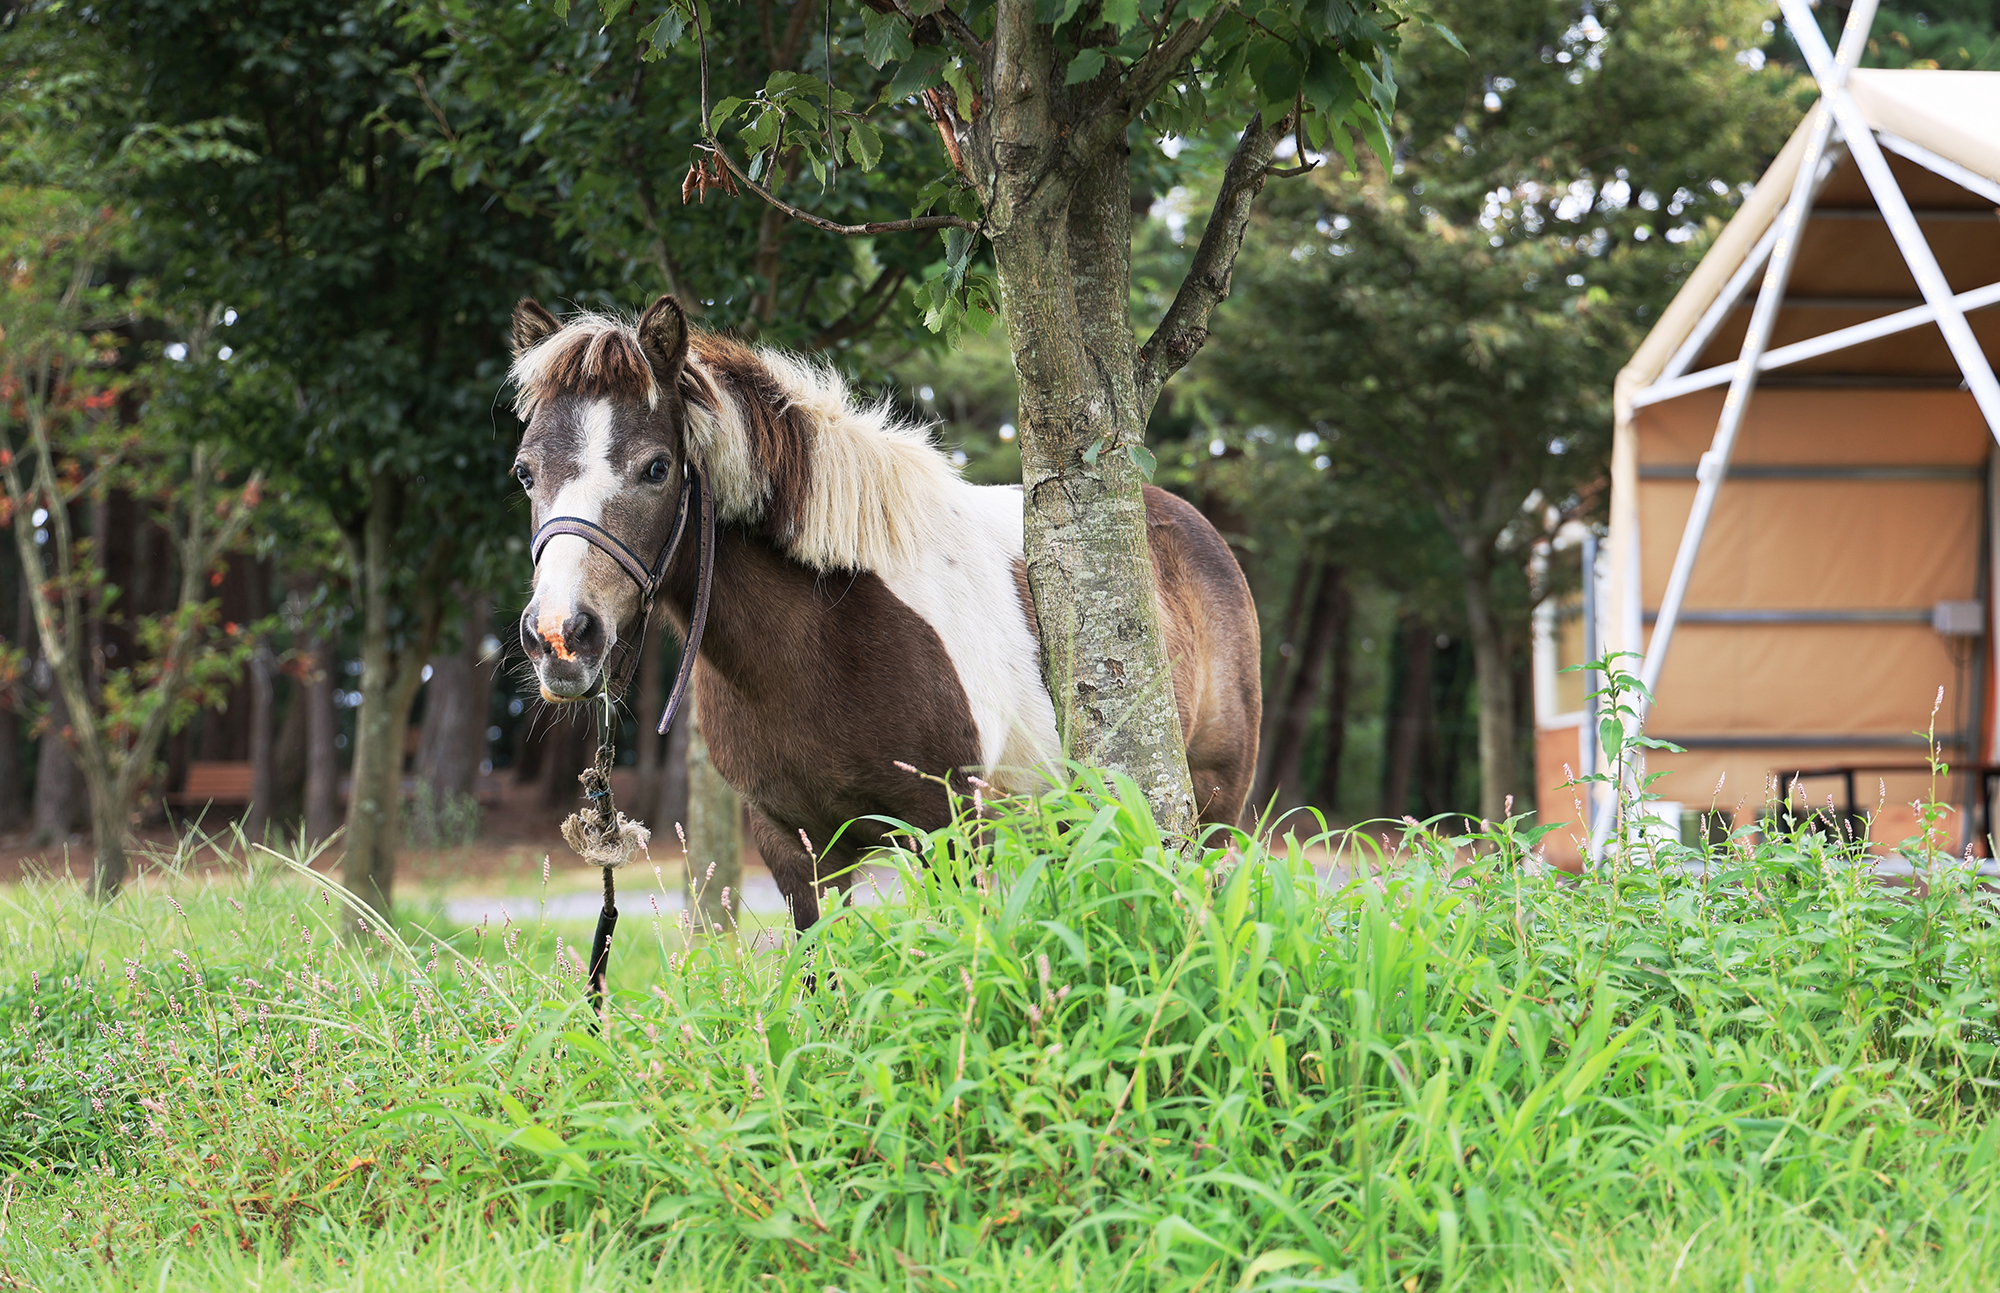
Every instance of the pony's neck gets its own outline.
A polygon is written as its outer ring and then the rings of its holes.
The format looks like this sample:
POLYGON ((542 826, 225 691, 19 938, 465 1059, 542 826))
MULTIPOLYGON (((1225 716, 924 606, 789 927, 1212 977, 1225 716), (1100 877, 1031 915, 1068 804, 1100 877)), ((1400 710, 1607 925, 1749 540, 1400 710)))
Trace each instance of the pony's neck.
MULTIPOLYGON (((765 692, 788 671, 784 662, 795 653, 797 624, 788 629, 783 620, 797 617, 799 591, 785 586, 799 579, 810 582, 811 574, 787 559, 767 538, 740 524, 717 523, 709 613, 698 657, 741 691, 765 692)), ((684 540, 661 585, 660 599, 666 616, 685 644, 697 593, 698 568, 694 542, 684 540)))

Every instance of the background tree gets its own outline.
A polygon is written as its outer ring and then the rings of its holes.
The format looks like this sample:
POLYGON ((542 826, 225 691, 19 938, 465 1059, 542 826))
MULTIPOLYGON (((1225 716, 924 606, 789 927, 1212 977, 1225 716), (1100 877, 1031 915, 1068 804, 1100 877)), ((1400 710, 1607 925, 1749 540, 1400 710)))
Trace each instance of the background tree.
MULTIPOLYGON (((1611 381, 1626 354, 1698 256, 1694 254, 1796 121, 1789 76, 1765 66, 1762 6, 1723 4, 1586 5, 1523 0, 1438 9, 1467 36, 1466 53, 1420 31, 1404 44, 1395 165, 1346 179, 1321 169, 1310 184, 1272 194, 1266 234, 1245 266, 1246 287, 1214 370, 1236 408, 1314 437, 1337 490, 1420 500, 1448 542, 1477 681, 1479 814, 1497 819, 1511 794, 1529 802, 1519 768, 1528 722, 1521 686, 1533 601, 1524 570, 1530 545, 1553 527, 1602 503, 1594 488, 1608 461, 1611 381)), ((1405 812, 1393 785, 1385 808, 1405 812)), ((1421 648, 1431 633, 1400 634, 1421 648)), ((1410 656, 1407 673, 1429 667, 1410 656)))
POLYGON ((391 904, 406 727, 423 671, 455 610, 453 590, 467 580, 490 587, 510 561, 523 572, 521 519, 501 503, 514 434, 496 426, 490 410, 504 371, 504 324, 513 299, 547 282, 563 257, 546 222, 491 202, 426 165, 418 136, 436 112, 477 123, 471 108, 411 72, 430 46, 398 23, 402 7, 379 3, 171 4, 133 0, 64 15, 114 56, 126 92, 108 104, 110 137, 128 139, 193 120, 227 122, 237 155, 155 167, 122 191, 142 211, 143 254, 161 269, 169 306, 186 295, 227 302, 241 320, 232 331, 240 448, 278 473, 273 484, 315 507, 339 537, 359 607, 361 672, 343 861, 346 883, 381 911, 391 904))
MULTIPOLYGON (((61 701, 55 735, 71 753, 87 790, 94 838, 92 888, 99 897, 110 898, 124 882, 129 825, 162 741, 240 669, 250 643, 242 625, 222 624, 208 584, 211 573, 240 536, 258 501, 259 477, 230 488, 214 445, 180 437, 159 418, 121 418, 121 404, 144 404, 143 375, 121 361, 124 345, 107 329, 131 316, 130 298, 102 278, 120 222, 70 192, 0 188, 0 257, 11 268, 0 293, 0 517, 12 530, 24 598, 31 611, 42 658, 61 701), (111 536, 101 503, 115 492, 153 507, 177 548, 178 588, 170 610, 159 615, 125 614, 100 558, 111 536), (115 615, 139 650, 116 663, 86 632, 115 615), (72 511, 86 500, 97 500, 99 524, 79 534, 72 511)), ((18 647, 0 669, 19 674, 18 647)))
POLYGON ((883 0, 822 30, 818 62, 711 93, 707 35, 749 20, 745 12, 706 18, 689 4, 656 11, 646 39, 655 51, 691 42, 702 59, 700 153, 688 181, 696 188, 742 189, 826 232, 866 236, 941 228, 946 252, 924 281, 930 323, 949 331, 972 312, 1003 304, 1019 386, 1019 441, 1027 499, 1027 566, 1040 624, 1044 671, 1068 753, 1133 775, 1168 827, 1189 828, 1194 817, 1168 667, 1152 598, 1141 486, 1154 465, 1143 432, 1163 385, 1201 348, 1211 310, 1225 295, 1243 229, 1281 139, 1352 154, 1356 136, 1379 139, 1395 93, 1389 58, 1404 18, 1388 5, 1275 3, 1251 16, 1229 5, 1160 0, 976 0, 961 10, 932 0, 908 8, 883 0), (1240 130, 1201 251, 1143 347, 1131 313, 1132 145, 1209 129, 1240 130), (842 162, 866 172, 932 130, 950 167, 907 219, 848 224, 822 216, 803 179, 829 189, 842 162), (972 268, 983 241, 994 257, 991 281, 972 268), (718 133, 728 122, 742 161, 718 133))

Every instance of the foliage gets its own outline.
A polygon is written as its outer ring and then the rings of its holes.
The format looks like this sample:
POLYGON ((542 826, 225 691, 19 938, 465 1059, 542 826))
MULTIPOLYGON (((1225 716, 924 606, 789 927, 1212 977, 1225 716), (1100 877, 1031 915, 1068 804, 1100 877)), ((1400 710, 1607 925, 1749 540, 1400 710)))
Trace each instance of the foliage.
MULTIPOLYGON (((586 258, 575 278, 549 285, 586 302, 618 307, 670 290, 709 326, 803 349, 843 348, 872 335, 927 339, 906 287, 921 278, 932 253, 921 240, 892 238, 850 242, 795 227, 773 208, 690 192, 682 183, 700 137, 700 85, 687 50, 665 59, 665 43, 639 39, 659 23, 625 7, 442 4, 409 6, 401 27, 436 45, 408 70, 441 106, 436 116, 406 125, 425 149, 423 168, 444 167, 456 189, 495 195, 506 208, 546 223, 586 258), (474 110, 470 120, 442 109, 450 97, 474 110)), ((708 41, 711 73, 717 87, 796 81, 798 66, 820 55, 810 1, 803 0, 767 23, 732 22, 708 41)), ((897 217, 934 176, 934 166, 916 166, 904 148, 867 178, 818 195, 815 208, 839 220, 860 222, 897 217)), ((788 155, 774 166, 797 171, 798 161, 788 155)))
MULTIPOLYGON (((11 531, 39 644, 39 655, 65 705, 68 738, 84 774, 97 827, 97 884, 115 889, 122 873, 122 835, 164 735, 183 727, 200 707, 214 704, 240 671, 255 638, 245 625, 223 624, 206 582, 249 521, 260 499, 260 475, 242 481, 199 428, 180 427, 150 407, 150 391, 173 380, 155 358, 135 354, 128 334, 144 303, 144 289, 107 279, 106 266, 130 235, 128 223, 79 194, 43 188, 0 188, 0 257, 10 268, 0 298, 0 521, 11 531), (130 508, 161 527, 176 549, 179 591, 162 610, 142 613, 119 606, 121 589, 109 580, 101 549, 114 540, 109 518, 130 508), (119 661, 87 636, 108 626, 126 630, 137 654, 119 661), (86 506, 99 518, 94 532, 77 533, 76 514, 86 506)), ((0 674, 23 709, 19 681, 29 658, 22 644, 0 646, 0 674)))
MULTIPOLYGON (((820 40, 798 50, 799 8, 790 17, 782 58, 771 57, 761 85, 729 77, 728 41, 746 22, 703 10, 692 0, 635 8, 626 0, 601 0, 605 28, 638 13, 640 57, 647 60, 694 54, 699 58, 698 100, 693 124, 700 145, 682 193, 718 188, 733 196, 744 187, 829 229, 857 204, 837 188, 841 170, 861 171, 869 208, 886 198, 908 206, 904 221, 865 216, 848 224, 850 234, 937 228, 945 254, 926 268, 915 296, 926 326, 955 344, 968 321, 982 332, 999 299, 993 277, 982 269, 984 238, 1011 218, 995 208, 997 178, 970 162, 969 132, 1003 93, 986 83, 1003 51, 1005 21, 1034 27, 1049 40, 1072 118, 1079 126, 1095 117, 1133 123, 1139 142, 1204 133, 1258 116, 1270 124, 1295 118, 1299 144, 1353 156, 1357 137, 1385 153, 1397 84, 1391 60, 1407 25, 1430 20, 1408 6, 1277 1, 1250 13, 1231 5, 1173 0, 1043 0, 1006 21, 996 0, 976 0, 959 10, 935 0, 908 7, 872 0, 836 18, 828 7, 820 40), (949 167, 939 174, 931 152, 939 143, 949 167), (789 186, 797 206, 778 196, 789 186)), ((769 47, 774 16, 765 6, 758 15, 769 47)))
POLYGON ((1819 1248, 1821 1287, 1860 1285, 1892 1273, 1965 1288, 1995 1243, 2000 915, 1963 865, 1917 849, 1925 887, 1886 889, 1862 864, 1863 848, 1800 829, 1701 849, 1635 841, 1604 874, 1579 884, 1538 867, 1524 822, 1454 838, 1411 823, 1394 857, 1342 840, 1357 880, 1325 884, 1296 840, 1272 850, 1235 835, 1177 868, 1132 788, 1088 778, 1040 799, 989 803, 896 858, 902 900, 841 908, 802 942, 743 954, 637 920, 604 1027, 586 1015, 577 950, 520 925, 413 942, 381 929, 361 947, 337 943, 326 890, 287 884, 268 860, 243 884, 165 875, 107 911, 81 905, 67 885, 31 885, 6 921, 5 1045, 27 1064, 4 1112, 16 1196, 0 1263, 43 1289, 98 1279, 102 1262, 145 1282, 186 1261, 217 1282, 245 1268, 387 1270, 414 1246, 455 1271, 473 1248, 531 1256, 582 1249, 600 1279, 871 1288, 950 1279, 954 1286, 1163 1287, 1551 1287, 1662 1287, 1671 1268, 1715 1288, 1762 1282, 1819 1248))

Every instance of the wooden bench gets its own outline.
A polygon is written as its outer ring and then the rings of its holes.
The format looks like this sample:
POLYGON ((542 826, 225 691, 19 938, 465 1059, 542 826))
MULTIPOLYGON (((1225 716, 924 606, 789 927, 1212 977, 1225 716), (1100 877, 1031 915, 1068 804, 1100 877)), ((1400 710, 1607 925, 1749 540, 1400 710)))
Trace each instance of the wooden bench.
POLYGON ((246 805, 251 802, 255 768, 250 762, 195 762, 189 763, 184 789, 166 794, 166 803, 172 806, 204 806, 213 804, 246 805))

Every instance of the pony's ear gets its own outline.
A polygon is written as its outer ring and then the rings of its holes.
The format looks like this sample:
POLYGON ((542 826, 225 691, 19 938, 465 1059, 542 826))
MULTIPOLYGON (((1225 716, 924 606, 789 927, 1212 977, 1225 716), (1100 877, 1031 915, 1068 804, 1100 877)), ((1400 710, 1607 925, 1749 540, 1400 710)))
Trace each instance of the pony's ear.
POLYGON ((643 351, 653 371, 654 378, 661 389, 670 392, 677 387, 689 346, 688 329, 684 314, 674 297, 669 294, 660 296, 639 319, 636 330, 643 351))
POLYGON ((532 298, 524 298, 517 303, 512 316, 511 339, 513 353, 517 358, 560 329, 560 322, 532 298))

